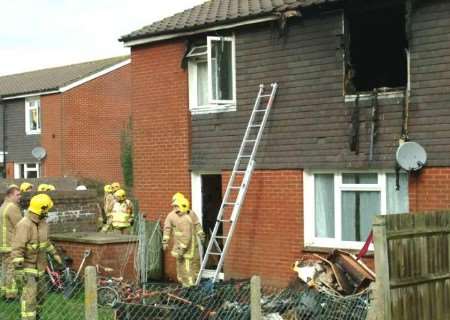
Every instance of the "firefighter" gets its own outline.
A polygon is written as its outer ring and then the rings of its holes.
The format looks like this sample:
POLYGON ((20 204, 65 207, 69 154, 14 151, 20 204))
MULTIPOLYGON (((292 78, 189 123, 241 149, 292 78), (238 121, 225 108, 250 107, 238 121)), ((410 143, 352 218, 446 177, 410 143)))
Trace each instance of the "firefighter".
POLYGON ((12 261, 15 266, 16 278, 22 280, 24 284, 21 299, 21 312, 22 320, 32 320, 39 319, 39 313, 40 307, 43 301, 46 288, 44 278, 45 270, 47 266, 47 259, 46 255, 49 253, 58 264, 62 264, 61 258, 57 253, 55 248, 49 241, 48 236, 49 230, 48 225, 45 219, 49 211, 53 206, 53 200, 46 194, 39 194, 32 197, 29 207, 25 216, 17 225, 15 234, 12 243, 12 261))
POLYGON ((172 197, 172 203, 173 209, 168 215, 164 224, 164 232, 162 246, 165 251, 168 247, 170 238, 172 233, 174 234, 174 242, 171 254, 176 260, 177 280, 185 287, 190 287, 194 285, 200 268, 199 245, 198 239, 203 243, 205 240, 205 235, 196 214, 189 208, 189 201, 182 194, 178 193, 172 197))
POLYGON ((0 208, 0 259, 2 267, 1 270, 0 293, 5 296, 6 299, 13 299, 17 297, 18 291, 17 293, 18 287, 15 280, 14 267, 11 256, 11 241, 14 235, 17 223, 23 218, 19 206, 21 195, 19 187, 15 185, 10 185, 6 191, 5 199, 0 208))
POLYGON ((120 189, 121 189, 121 187, 120 183, 116 182, 114 182, 111 184, 112 192, 113 194, 120 189))
POLYGON ((111 223, 114 230, 118 230, 122 234, 130 234, 130 229, 133 223, 133 208, 132 204, 130 200, 126 198, 126 192, 122 189, 120 189, 116 191, 115 190, 114 195, 115 201, 112 210, 111 214, 112 218, 112 222, 111 223))
POLYGON ((111 216, 113 206, 115 201, 114 199, 112 186, 108 184, 104 186, 104 207, 103 205, 104 213, 105 217, 101 217, 103 226, 102 228, 102 232, 107 232, 111 230, 112 226, 112 214, 111 216))
POLYGON ((33 187, 33 184, 32 184, 28 182, 23 182, 20 186, 20 192, 22 193, 27 192, 31 192, 33 187))

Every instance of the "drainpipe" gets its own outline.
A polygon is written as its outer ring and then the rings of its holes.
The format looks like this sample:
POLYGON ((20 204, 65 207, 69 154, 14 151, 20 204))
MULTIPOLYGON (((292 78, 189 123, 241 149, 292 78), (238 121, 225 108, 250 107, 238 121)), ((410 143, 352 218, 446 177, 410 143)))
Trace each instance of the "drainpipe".
POLYGON ((3 178, 6 178, 6 132, 6 106, 1 96, 0 95, 0 100, 2 108, 2 133, 3 133, 2 137, 3 165, 3 172, 2 174, 3 178))

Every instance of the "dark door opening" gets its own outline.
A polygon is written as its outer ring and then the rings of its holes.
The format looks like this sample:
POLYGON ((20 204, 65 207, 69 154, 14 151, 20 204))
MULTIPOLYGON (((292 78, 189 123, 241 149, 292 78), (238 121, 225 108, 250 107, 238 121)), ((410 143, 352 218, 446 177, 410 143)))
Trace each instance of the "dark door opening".
MULTIPOLYGON (((208 244, 217 219, 218 212, 219 212, 222 200, 222 179, 221 175, 217 174, 206 174, 201 176, 202 207, 202 222, 204 231, 206 235, 206 244, 208 244)), ((209 261, 208 265, 212 266, 217 264, 217 261, 209 261)), ((223 234, 222 228, 220 228, 217 235, 219 236, 223 234)), ((218 241, 218 245, 222 248, 222 242, 218 241)))

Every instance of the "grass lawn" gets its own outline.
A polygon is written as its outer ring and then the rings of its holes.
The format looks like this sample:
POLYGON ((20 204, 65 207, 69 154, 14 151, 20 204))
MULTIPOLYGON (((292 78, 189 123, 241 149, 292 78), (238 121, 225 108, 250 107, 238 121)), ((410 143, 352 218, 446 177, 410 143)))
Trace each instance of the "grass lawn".
MULTIPOLYGON (((82 291, 69 299, 64 299, 63 293, 54 293, 54 292, 47 294, 41 315, 41 320, 84 320, 84 294, 82 291)), ((12 302, 5 302, 4 300, 0 300, 0 320, 20 320, 20 304, 19 300, 12 302)), ((113 311, 106 308, 99 308, 99 320, 113 320, 113 311)))

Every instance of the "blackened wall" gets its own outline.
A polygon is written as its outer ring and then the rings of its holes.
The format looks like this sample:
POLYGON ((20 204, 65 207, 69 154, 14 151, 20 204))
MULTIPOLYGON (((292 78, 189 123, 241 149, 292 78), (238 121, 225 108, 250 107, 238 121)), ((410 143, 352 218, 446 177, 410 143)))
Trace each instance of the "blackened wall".
POLYGON ((378 134, 376 138, 373 161, 368 162, 370 100, 359 102, 360 114, 359 153, 351 152, 349 146, 349 137, 352 103, 345 103, 343 92, 343 58, 337 35, 342 31, 342 12, 336 11, 332 13, 317 15, 315 17, 290 20, 288 35, 283 38, 279 38, 277 29, 269 24, 255 26, 235 31, 236 43, 237 111, 233 112, 203 115, 193 115, 192 120, 192 157, 191 166, 193 170, 218 170, 231 167, 235 158, 247 124, 259 84, 264 83, 278 82, 280 86, 279 92, 257 156, 257 167, 261 169, 302 168, 353 168, 382 167, 393 168, 396 148, 401 131, 403 97, 379 99, 378 134))

